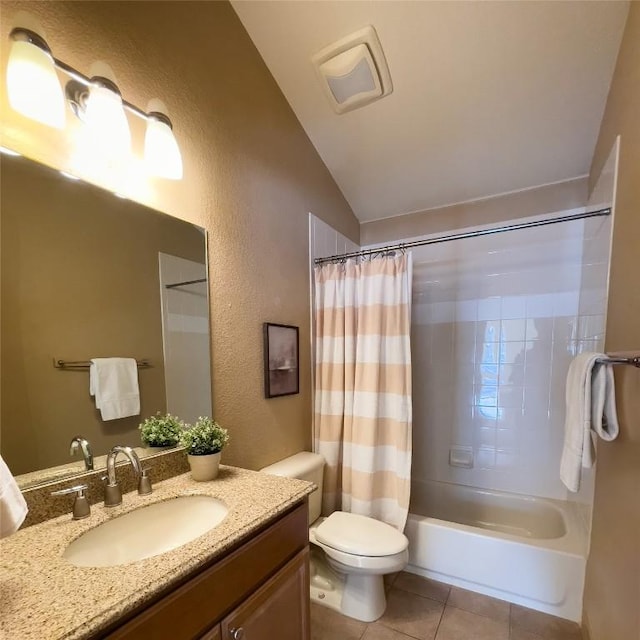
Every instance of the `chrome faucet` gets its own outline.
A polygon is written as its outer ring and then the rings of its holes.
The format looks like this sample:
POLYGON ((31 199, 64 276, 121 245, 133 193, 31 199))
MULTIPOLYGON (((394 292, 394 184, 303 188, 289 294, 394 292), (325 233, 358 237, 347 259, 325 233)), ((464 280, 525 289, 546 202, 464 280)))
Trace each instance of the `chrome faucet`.
POLYGON ((89 471, 94 469, 93 457, 90 445, 87 439, 80 435, 76 435, 70 442, 70 455, 73 456, 79 448, 81 450, 84 459, 85 469, 89 471))
POLYGON ((106 481, 105 490, 105 499, 104 503, 106 507, 116 506, 122 503, 122 494, 119 486, 116 480, 116 469, 115 465, 118 454, 122 453, 128 458, 138 479, 138 489, 140 493, 141 480, 145 477, 139 458, 136 453, 131 447, 125 446, 114 446, 109 452, 107 456, 107 475, 102 479, 106 481))

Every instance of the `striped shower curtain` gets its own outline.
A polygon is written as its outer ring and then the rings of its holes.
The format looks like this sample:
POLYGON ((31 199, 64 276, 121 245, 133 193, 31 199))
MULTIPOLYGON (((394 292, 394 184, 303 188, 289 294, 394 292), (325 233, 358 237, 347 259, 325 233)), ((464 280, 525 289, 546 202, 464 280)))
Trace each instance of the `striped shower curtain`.
POLYGON ((402 254, 317 266, 314 271, 315 291, 315 392, 314 447, 326 460, 324 481, 323 512, 326 516, 337 509, 368 516, 388 523, 400 530, 404 529, 408 512, 410 488, 412 405, 411 396, 410 318, 411 284, 411 254, 402 254))

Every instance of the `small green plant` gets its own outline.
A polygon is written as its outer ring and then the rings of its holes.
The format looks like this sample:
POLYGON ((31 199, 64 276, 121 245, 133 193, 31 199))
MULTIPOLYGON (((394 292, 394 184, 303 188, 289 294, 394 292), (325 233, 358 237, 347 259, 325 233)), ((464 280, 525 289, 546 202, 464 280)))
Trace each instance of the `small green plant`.
POLYGON ((188 426, 182 433, 180 439, 180 443, 185 449, 187 454, 194 455, 205 455, 214 454, 220 452, 229 441, 229 436, 227 430, 223 428, 215 421, 208 417, 200 417, 193 426, 188 426))
POLYGON ((178 418, 167 413, 163 415, 159 412, 155 415, 144 420, 139 426, 142 442, 147 446, 155 447, 166 446, 173 446, 177 445, 185 428, 185 424, 178 418))

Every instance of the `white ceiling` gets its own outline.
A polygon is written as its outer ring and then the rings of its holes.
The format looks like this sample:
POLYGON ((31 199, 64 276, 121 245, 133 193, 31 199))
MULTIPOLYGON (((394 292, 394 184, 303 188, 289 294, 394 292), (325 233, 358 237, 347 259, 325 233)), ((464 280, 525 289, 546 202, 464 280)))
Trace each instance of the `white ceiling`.
POLYGON ((342 0, 330 1, 231 0, 234 8, 307 133, 360 221, 364 222, 565 180, 588 173, 628 9, 628 2, 608 1, 488 1, 452 2, 388 0, 374 2, 342 0), (340 115, 334 114, 315 75, 310 58, 323 47, 368 24, 375 26, 385 53, 394 86, 393 94, 360 109, 340 115))

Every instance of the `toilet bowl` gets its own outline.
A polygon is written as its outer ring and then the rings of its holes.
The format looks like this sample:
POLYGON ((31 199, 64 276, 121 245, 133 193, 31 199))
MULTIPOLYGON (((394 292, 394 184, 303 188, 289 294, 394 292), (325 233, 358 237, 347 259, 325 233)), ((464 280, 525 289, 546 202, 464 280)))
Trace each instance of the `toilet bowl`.
POLYGON ((325 518, 319 517, 320 512, 324 459, 320 455, 307 452, 302 452, 262 469, 264 473, 313 481, 319 488, 309 496, 309 539, 312 546, 311 561, 311 598, 320 604, 338 611, 344 615, 363 621, 370 622, 379 618, 384 612, 386 605, 383 575, 403 570, 408 560, 408 540, 404 535, 389 525, 369 517, 338 511, 325 518))

